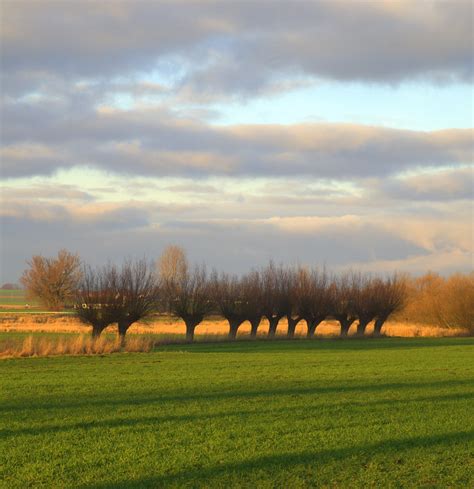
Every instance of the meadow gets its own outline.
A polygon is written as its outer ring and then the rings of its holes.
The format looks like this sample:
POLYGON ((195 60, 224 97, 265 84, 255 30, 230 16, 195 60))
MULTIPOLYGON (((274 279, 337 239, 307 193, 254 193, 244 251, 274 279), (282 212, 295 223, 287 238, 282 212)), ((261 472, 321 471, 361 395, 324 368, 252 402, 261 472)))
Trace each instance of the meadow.
POLYGON ((474 340, 470 338, 414 338, 350 339, 343 340, 327 339, 312 340, 236 342, 161 346, 151 353, 125 353, 102 356, 71 356, 1 360, 0 364, 1 402, 1 485, 9 488, 42 487, 74 488, 155 487, 473 487, 474 479, 472 468, 474 445, 472 422, 474 415, 474 340))

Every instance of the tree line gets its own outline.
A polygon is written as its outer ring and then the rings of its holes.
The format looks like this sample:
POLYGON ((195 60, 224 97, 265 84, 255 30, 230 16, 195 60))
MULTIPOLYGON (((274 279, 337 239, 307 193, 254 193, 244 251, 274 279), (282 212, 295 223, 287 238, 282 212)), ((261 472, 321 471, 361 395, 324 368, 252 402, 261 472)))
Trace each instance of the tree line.
POLYGON ((384 324, 390 316, 403 308, 407 299, 407 284, 404 275, 394 274, 381 277, 354 271, 332 274, 324 269, 277 265, 272 262, 265 266, 240 276, 213 271, 208 273, 205 266, 190 266, 182 249, 171 245, 156 264, 145 259, 125 260, 121 266, 109 264, 95 268, 81 264, 79 257, 63 249, 55 260, 36 256, 29 262, 30 268, 22 275, 21 282, 30 293, 44 300, 50 308, 56 308, 66 300, 72 301, 76 315, 84 323, 92 326, 92 336, 97 337, 110 325, 117 324, 118 333, 124 342, 131 324, 157 313, 167 313, 181 319, 185 325, 187 341, 193 340, 196 327, 208 316, 219 314, 229 323, 229 339, 235 339, 240 326, 247 321, 251 324, 251 336, 255 338, 264 318, 269 322, 268 337, 274 337, 281 320, 287 318, 287 337, 292 338, 299 322, 305 323, 308 338, 314 337, 318 325, 328 318, 340 322, 340 336, 346 336, 354 323, 358 335, 363 337, 370 322, 374 322, 374 335, 380 335, 384 324))

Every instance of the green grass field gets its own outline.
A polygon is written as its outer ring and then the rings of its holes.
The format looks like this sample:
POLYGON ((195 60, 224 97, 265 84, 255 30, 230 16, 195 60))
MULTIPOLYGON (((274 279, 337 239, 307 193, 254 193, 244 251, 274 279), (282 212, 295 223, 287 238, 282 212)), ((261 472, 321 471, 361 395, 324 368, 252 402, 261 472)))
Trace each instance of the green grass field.
POLYGON ((48 312, 40 303, 37 299, 27 298, 24 290, 17 289, 9 290, 0 289, 0 313, 43 313, 48 312), (28 303, 28 309, 26 306, 28 303))
POLYGON ((107 356, 13 359, 0 361, 1 429, 1 485, 6 488, 45 487, 51 488, 234 487, 262 488, 337 487, 473 487, 474 429, 474 340, 469 338, 403 339, 387 338, 376 340, 265 341, 169 346, 148 354, 119 354, 107 356))

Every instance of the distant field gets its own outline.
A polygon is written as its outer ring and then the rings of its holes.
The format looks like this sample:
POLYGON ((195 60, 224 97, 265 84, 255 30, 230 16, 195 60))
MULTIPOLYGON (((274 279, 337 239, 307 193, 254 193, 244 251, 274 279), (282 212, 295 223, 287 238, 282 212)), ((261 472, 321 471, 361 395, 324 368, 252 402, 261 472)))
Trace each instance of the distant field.
POLYGON ((0 314, 11 313, 15 313, 30 314, 34 313, 39 314, 49 313, 51 312, 44 308, 38 300, 27 298, 24 290, 2 290, 0 292, 0 314))
MULTIPOLYGON (((0 292, 0 332, 5 331, 59 332, 70 333, 87 333, 90 329, 74 317, 74 310, 70 309, 57 312, 45 310, 38 301, 27 300, 23 290, 5 290, 0 292), (24 306, 29 303, 28 309, 24 306)), ((161 335, 184 335, 185 330, 183 322, 179 319, 164 315, 157 314, 132 326, 129 333, 161 335)), ((463 330, 442 329, 438 327, 424 324, 389 321, 384 327, 385 334, 392 336, 410 337, 417 336, 454 336, 463 334, 463 330)), ((228 331, 228 323, 220 317, 208 317, 197 327, 196 332, 197 336, 208 335, 225 335, 228 331)), ((323 322, 317 329, 316 334, 325 336, 330 335, 334 336, 339 334, 339 324, 335 321, 328 320, 323 322)), ((250 324, 245 321, 239 329, 239 336, 248 336, 250 329, 250 324)), ((279 325, 277 333, 284 335, 287 327, 287 321, 283 318, 279 325)), ((303 321, 297 327, 295 334, 304 336, 307 332, 303 321)), ((263 319, 260 331, 264 335, 268 329, 268 323, 263 319)), ((367 334, 371 333, 374 325, 368 325, 367 334)), ((351 328, 351 332, 355 332, 355 323, 351 328)), ((115 331, 115 326, 111 326, 108 330, 115 331)))
POLYGON ((16 289, 10 289, 12 290, 4 289, 0 289, 0 295, 3 297, 24 297, 25 293, 25 291, 24 290, 16 289))
POLYGON ((1 487, 95 488, 196 487, 224 488, 395 487, 473 487, 474 415, 474 340, 469 338, 387 339, 380 340, 243 342, 220 344, 170 346, 148 354, 119 354, 103 357, 68 357, 4 360, 0 362, 0 391, 2 395, 0 425, 1 487))

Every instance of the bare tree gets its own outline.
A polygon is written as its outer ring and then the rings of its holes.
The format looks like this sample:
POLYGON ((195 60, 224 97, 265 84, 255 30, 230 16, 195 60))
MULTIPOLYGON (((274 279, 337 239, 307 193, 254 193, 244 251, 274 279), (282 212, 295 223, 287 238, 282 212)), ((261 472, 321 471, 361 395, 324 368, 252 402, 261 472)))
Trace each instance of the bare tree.
POLYGON ((354 275, 353 304, 356 315, 358 319, 357 330, 357 335, 363 336, 369 323, 374 320, 378 312, 377 289, 383 286, 383 282, 379 278, 375 278, 359 273, 354 275))
POLYGON ((238 329, 243 322, 247 320, 247 311, 244 293, 244 286, 242 282, 238 277, 225 274, 218 275, 214 272, 211 280, 212 288, 212 298, 219 312, 229 323, 229 339, 235 339, 237 334, 238 329))
POLYGON ((184 249, 175 245, 171 245, 166 247, 158 261, 157 264, 160 280, 164 282, 173 282, 181 279, 188 272, 189 264, 184 249))
POLYGON ((275 337, 278 324, 283 317, 286 316, 289 310, 289 303, 290 299, 288 285, 288 271, 281 266, 277 267, 271 261, 268 266, 262 270, 261 274, 262 280, 262 308, 263 314, 267 319, 269 323, 268 337, 275 337))
POLYGON ((350 328, 357 318, 354 308, 354 298, 357 282, 353 273, 343 273, 343 274, 335 278, 332 285, 334 292, 333 308, 332 315, 340 324, 340 336, 347 336, 350 328))
POLYGON ((132 324, 153 314, 157 309, 158 301, 160 294, 160 289, 153 265, 143 258, 134 262, 130 260, 126 260, 122 266, 116 285, 116 299, 120 302, 120 306, 117 310, 118 314, 117 322, 119 335, 123 345, 125 342, 125 335, 132 324))
POLYGON ((301 317, 307 322, 307 337, 310 338, 314 337, 317 326, 328 317, 333 308, 333 292, 329 278, 325 270, 321 271, 314 269, 304 277, 304 286, 301 290, 300 303, 299 308, 301 317))
POLYGON ((167 301, 170 312, 184 321, 186 326, 186 339, 191 342, 194 338, 194 332, 197 325, 201 323, 206 315, 212 312, 213 306, 211 295, 212 292, 205 268, 206 267, 196 267, 190 272, 188 271, 178 279, 164 284, 164 290, 167 297, 167 301))
POLYGON ((79 256, 63 249, 58 252, 57 258, 46 258, 40 255, 35 255, 28 263, 30 268, 25 270, 20 280, 22 285, 25 287, 28 296, 37 298, 48 308, 54 310, 59 310, 69 301, 73 299, 76 288, 81 277, 80 262, 79 256))
POLYGON ((374 335, 379 336, 381 333, 382 327, 389 317, 389 316, 403 308, 406 302, 407 296, 407 282, 405 277, 398 274, 395 274, 382 281, 378 281, 374 292, 377 308, 377 312, 374 327, 374 335))
POLYGON ((90 267, 84 267, 82 275, 75 296, 75 310, 76 314, 81 321, 92 326, 92 337, 99 337, 105 328, 111 324, 117 321, 120 313, 121 301, 117 295, 117 286, 119 278, 119 274, 115 265, 108 265, 94 270, 90 267))
POLYGON ((258 271, 255 270, 243 276, 241 280, 242 288, 242 297, 244 310, 246 318, 250 323, 251 327, 251 337, 254 338, 257 336, 258 328, 261 322, 263 315, 263 295, 261 275, 258 271))
POLYGON ((288 339, 294 337, 296 328, 299 322, 304 319, 302 315, 302 311, 305 307, 305 301, 309 289, 310 279, 310 273, 307 268, 299 267, 295 270, 289 270, 288 277, 289 282, 288 287, 289 298, 287 316, 288 325, 287 334, 288 339))

